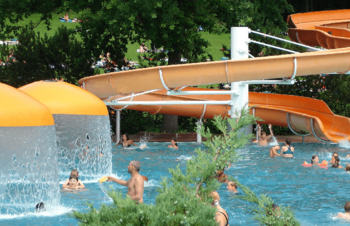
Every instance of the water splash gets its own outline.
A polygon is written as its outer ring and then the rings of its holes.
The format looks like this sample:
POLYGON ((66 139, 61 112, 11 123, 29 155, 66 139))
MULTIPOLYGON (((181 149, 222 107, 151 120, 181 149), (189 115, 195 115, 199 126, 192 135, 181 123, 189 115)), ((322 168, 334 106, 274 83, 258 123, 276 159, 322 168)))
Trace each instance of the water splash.
POLYGON ((0 182, 0 208, 1 218, 4 215, 8 216, 26 214, 35 212, 35 205, 40 202, 44 202, 47 209, 58 205, 60 200, 57 157, 55 137, 55 126, 38 126, 36 127, 0 127, 0 182))
POLYGON ((339 147, 342 148, 350 148, 350 144, 349 140, 345 139, 340 141, 339 142, 339 147))
POLYGON ((55 123, 57 134, 58 155, 59 171, 60 179, 67 179, 66 175, 73 169, 78 169, 81 180, 97 179, 100 174, 110 174, 112 171, 112 164, 111 141, 110 135, 109 120, 108 116, 76 115, 54 115, 55 123))
POLYGON ((147 136, 146 132, 144 136, 145 137, 141 137, 140 140, 139 148, 142 149, 146 148, 148 143, 148 139, 149 140, 152 138, 149 136, 147 136))
POLYGON ((271 140, 268 144, 269 146, 273 146, 278 145, 278 142, 276 138, 274 137, 276 136, 272 136, 271 140))

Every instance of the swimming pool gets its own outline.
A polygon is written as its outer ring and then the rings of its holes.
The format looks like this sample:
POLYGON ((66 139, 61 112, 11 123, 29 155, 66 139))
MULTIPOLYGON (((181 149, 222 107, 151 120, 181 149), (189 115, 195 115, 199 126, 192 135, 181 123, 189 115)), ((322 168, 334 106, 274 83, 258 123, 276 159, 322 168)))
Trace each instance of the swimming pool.
MULTIPOLYGON (((342 169, 331 169, 305 168, 300 165, 305 161, 310 162, 312 154, 318 154, 321 160, 330 160, 332 152, 337 151, 340 155, 342 167, 350 163, 350 159, 345 159, 345 155, 350 151, 349 149, 340 148, 336 145, 308 144, 294 144, 296 152, 294 159, 269 158, 269 148, 252 145, 238 151, 241 157, 232 167, 224 172, 229 175, 236 177, 242 184, 248 187, 259 195, 263 193, 269 195, 274 199, 276 204, 290 205, 302 225, 332 225, 346 223, 332 216, 343 210, 344 203, 350 200, 348 190, 350 175, 342 169)), ((144 203, 154 203, 156 192, 161 176, 169 176, 168 168, 174 168, 178 163, 183 170, 186 166, 186 161, 194 154, 193 150, 200 146, 195 143, 179 143, 179 150, 169 149, 166 143, 149 143, 147 148, 143 150, 130 148, 125 149, 113 148, 113 171, 115 176, 124 179, 130 178, 126 167, 131 160, 141 160, 141 169, 140 174, 149 177, 149 182, 145 182, 144 203)), ((111 203, 108 197, 104 194, 96 180, 86 179, 81 175, 87 190, 74 193, 61 191, 61 204, 44 213, 20 215, 8 215, 0 214, 0 225, 77 225, 78 221, 66 214, 73 209, 81 211, 87 208, 85 201, 93 202, 95 207, 99 209, 100 203, 111 203)), ((218 191, 221 197, 221 206, 228 211, 230 219, 230 225, 257 225, 256 221, 252 220, 248 208, 251 205, 241 200, 233 199, 234 195, 225 189, 227 184, 223 184, 218 191)), ((119 189, 125 194, 126 188, 109 181, 102 186, 112 185, 115 189, 119 189)))

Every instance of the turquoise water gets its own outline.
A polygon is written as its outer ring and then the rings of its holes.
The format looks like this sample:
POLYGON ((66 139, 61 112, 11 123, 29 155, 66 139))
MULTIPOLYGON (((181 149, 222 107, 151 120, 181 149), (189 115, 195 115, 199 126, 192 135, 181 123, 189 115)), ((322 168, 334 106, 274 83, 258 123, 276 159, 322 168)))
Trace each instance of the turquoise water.
MULTIPOLYGON (((346 223, 332 216, 343 210, 344 203, 350 200, 348 188, 350 184, 350 174, 345 173, 344 169, 331 169, 305 168, 300 165, 305 161, 310 162, 311 156, 315 154, 319 155, 321 162, 324 158, 329 161, 334 150, 340 154, 341 164, 344 168, 346 163, 350 163, 350 159, 345 159, 346 154, 350 153, 350 149, 344 149, 334 145, 328 146, 320 144, 295 144, 296 153, 294 159, 285 159, 281 158, 269 159, 269 147, 249 146, 238 151, 241 157, 232 167, 224 172, 229 175, 236 177, 242 184, 248 186, 256 193, 269 195, 274 199, 276 204, 290 205, 302 225, 334 225, 346 223)), ((113 172, 116 177, 127 180, 131 177, 127 172, 127 165, 132 160, 141 160, 141 169, 140 174, 149 177, 149 182, 145 182, 144 203, 154 203, 157 188, 161 176, 169 176, 168 169, 180 164, 181 169, 186 167, 186 161, 194 154, 193 150, 199 146, 194 143, 179 143, 179 150, 170 149, 166 148, 167 143, 149 143, 147 148, 143 150, 130 148, 125 149, 119 148, 113 148, 113 172)), ((87 209, 85 202, 91 200, 98 209, 101 203, 112 203, 104 193, 96 180, 86 179, 80 175, 88 190, 73 193, 61 191, 61 201, 59 206, 40 214, 8 215, 0 214, 0 225, 77 225, 78 221, 68 215, 72 209, 83 211, 87 209)), ((229 213, 230 225, 257 225, 248 211, 249 204, 233 198, 235 196, 226 189, 226 184, 223 184, 218 191, 221 197, 221 205, 229 213)), ((126 188, 111 182, 102 185, 110 185, 126 194, 126 188)), ((99 177, 104 175, 96 175, 99 177)))

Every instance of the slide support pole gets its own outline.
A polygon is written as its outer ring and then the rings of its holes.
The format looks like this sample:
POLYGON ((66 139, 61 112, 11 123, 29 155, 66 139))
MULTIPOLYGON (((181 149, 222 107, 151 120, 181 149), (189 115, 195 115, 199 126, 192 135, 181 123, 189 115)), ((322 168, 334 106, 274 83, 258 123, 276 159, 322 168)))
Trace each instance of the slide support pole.
POLYGON ((116 143, 119 143, 120 141, 120 111, 122 110, 116 110, 116 143))
MULTIPOLYGON (((199 120, 198 118, 197 125, 197 130, 200 130, 202 125, 202 118, 200 118, 199 120)), ((201 144, 202 142, 202 138, 201 133, 200 135, 197 131, 197 143, 201 144)))
MULTIPOLYGON (((245 59, 249 59, 249 37, 250 29, 247 27, 231 27, 231 60, 245 59)), ((235 112, 240 112, 243 107, 248 107, 249 97, 249 85, 241 82, 231 82, 231 91, 236 90, 238 94, 231 94, 231 104, 230 102, 231 109, 230 114, 232 118, 237 118, 235 112)), ((247 135, 252 133, 252 125, 250 125, 244 128, 243 128, 241 132, 247 135)))

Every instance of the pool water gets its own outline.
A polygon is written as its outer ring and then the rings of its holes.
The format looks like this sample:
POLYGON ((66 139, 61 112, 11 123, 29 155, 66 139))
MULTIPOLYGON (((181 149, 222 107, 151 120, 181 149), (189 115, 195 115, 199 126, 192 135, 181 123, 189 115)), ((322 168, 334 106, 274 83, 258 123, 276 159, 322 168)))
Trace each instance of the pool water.
MULTIPOLYGON (((302 225, 330 225, 347 224, 333 216, 340 212, 344 212, 343 205, 350 200, 348 188, 350 184, 350 174, 346 173, 344 169, 334 169, 306 168, 300 165, 305 161, 310 162, 311 156, 315 154, 319 155, 321 162, 324 158, 329 162, 333 151, 337 151, 340 156, 342 167, 350 163, 350 159, 344 159, 350 150, 333 145, 311 144, 295 144, 295 155, 293 159, 269 158, 269 147, 259 147, 254 145, 238 150, 240 158, 233 166, 226 170, 225 173, 238 179, 243 185, 247 186, 257 194, 266 194, 272 197, 277 205, 289 205, 302 225)), ((194 149, 200 147, 195 143, 179 143, 179 150, 169 149, 166 143, 148 143, 148 147, 143 150, 136 148, 113 148, 113 168, 114 176, 126 180, 131 177, 127 172, 127 166, 131 160, 137 160, 141 162, 141 169, 140 174, 148 177, 149 181, 145 183, 144 203, 154 203, 157 188, 162 176, 170 176, 167 168, 172 168, 179 164, 181 169, 185 169, 187 160, 194 154, 194 149)), ((61 191, 61 204, 45 212, 20 215, 8 215, 0 214, 0 225, 77 225, 78 221, 68 215, 71 210, 83 211, 87 209, 86 201, 93 202, 95 207, 99 208, 102 203, 112 203, 103 191, 104 186, 112 186, 126 194, 127 188, 111 182, 98 185, 97 180, 85 179, 81 176, 87 190, 76 192, 61 191)), ((248 208, 251 204, 234 198, 235 195, 226 190, 226 184, 222 184, 218 191, 221 197, 220 205, 229 212, 229 225, 259 225, 252 218, 248 208)), ((99 177, 104 175, 96 175, 99 177)))

